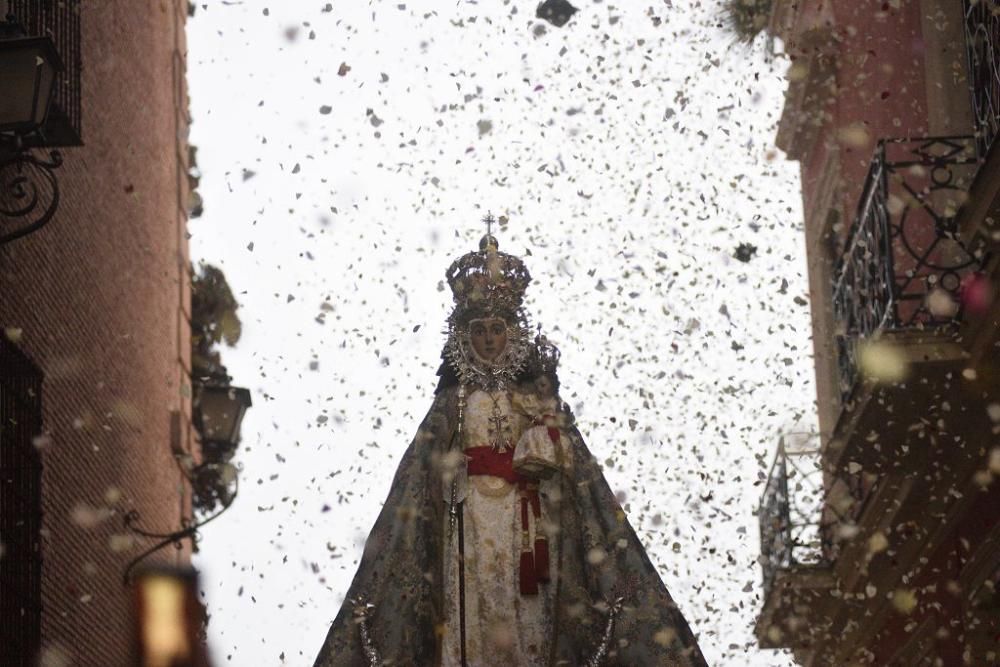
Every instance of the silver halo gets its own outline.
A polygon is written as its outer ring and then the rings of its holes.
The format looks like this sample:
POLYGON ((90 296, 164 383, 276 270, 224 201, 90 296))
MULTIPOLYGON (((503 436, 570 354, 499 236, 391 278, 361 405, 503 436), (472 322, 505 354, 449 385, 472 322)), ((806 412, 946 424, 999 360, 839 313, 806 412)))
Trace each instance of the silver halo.
POLYGON ((506 323, 507 329, 507 345, 494 361, 485 360, 474 351, 467 325, 460 330, 453 325, 449 329, 448 339, 445 345, 445 356, 457 374, 462 384, 475 386, 488 391, 503 389, 515 382, 517 375, 526 367, 531 351, 530 329, 523 325, 506 323))

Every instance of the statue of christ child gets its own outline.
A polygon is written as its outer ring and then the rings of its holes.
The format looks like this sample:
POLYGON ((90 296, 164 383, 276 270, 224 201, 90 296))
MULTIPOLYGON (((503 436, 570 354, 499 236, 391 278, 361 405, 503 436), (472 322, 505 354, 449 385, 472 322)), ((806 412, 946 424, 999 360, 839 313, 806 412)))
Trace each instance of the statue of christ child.
POLYGON ((404 453, 383 508, 369 536, 354 579, 317 658, 316 667, 370 666, 504 667, 629 665, 699 666, 706 665, 690 628, 660 579, 558 394, 557 351, 541 337, 532 340, 521 302, 531 278, 521 259, 499 251, 496 239, 488 234, 478 248, 455 261, 446 274, 454 299, 434 401, 413 442, 404 453))
POLYGON ((535 348, 531 366, 532 376, 529 382, 522 384, 519 391, 514 395, 514 410, 527 419, 530 425, 522 434, 515 448, 513 456, 513 467, 519 473, 529 478, 548 479, 570 464, 566 456, 570 453, 563 445, 567 441, 563 431, 568 424, 568 411, 561 403, 557 394, 559 386, 557 371, 559 350, 539 333, 535 340, 535 348))

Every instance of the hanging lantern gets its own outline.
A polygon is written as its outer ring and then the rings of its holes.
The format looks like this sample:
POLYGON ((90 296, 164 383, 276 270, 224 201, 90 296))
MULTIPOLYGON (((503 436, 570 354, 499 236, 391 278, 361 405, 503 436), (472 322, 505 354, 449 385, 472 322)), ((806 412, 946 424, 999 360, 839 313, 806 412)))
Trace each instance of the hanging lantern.
POLYGON ((0 133, 9 133, 23 136, 37 132, 45 122, 48 113, 56 76, 64 67, 50 37, 27 37, 13 18, 9 16, 4 24, 0 24, 0 90, 4 91, 0 98, 0 133))
POLYGON ((241 423, 246 411, 252 404, 249 390, 239 387, 233 387, 226 384, 207 383, 197 387, 194 403, 194 423, 201 435, 203 455, 207 462, 226 462, 232 457, 239 443, 241 423))
POLYGON ((43 127, 48 118, 57 76, 63 69, 63 64, 50 36, 27 36, 13 15, 8 15, 5 21, 0 22, 0 203, 0 246, 36 231, 49 222, 58 208, 59 190, 54 171, 61 165, 62 157, 54 150, 47 160, 31 153, 29 148, 46 144, 43 127))

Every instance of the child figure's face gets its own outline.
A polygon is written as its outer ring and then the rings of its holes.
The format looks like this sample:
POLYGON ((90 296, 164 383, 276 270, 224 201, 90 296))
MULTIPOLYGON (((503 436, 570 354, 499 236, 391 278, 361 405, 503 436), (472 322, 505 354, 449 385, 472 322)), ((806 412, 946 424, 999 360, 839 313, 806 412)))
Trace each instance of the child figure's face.
POLYGON ((537 395, 542 398, 550 398, 554 396, 555 392, 555 386, 551 378, 547 375, 541 375, 534 380, 534 388, 537 395))
POLYGON ((536 393, 535 380, 533 379, 528 379, 518 384, 516 389, 518 393, 526 395, 532 395, 536 393))

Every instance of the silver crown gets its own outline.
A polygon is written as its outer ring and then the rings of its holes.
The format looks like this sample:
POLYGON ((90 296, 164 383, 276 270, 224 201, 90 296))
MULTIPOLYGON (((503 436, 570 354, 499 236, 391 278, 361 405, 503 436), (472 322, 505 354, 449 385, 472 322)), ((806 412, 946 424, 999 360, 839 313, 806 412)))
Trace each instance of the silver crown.
POLYGON ((536 375, 552 375, 557 373, 560 358, 561 354, 558 348, 539 332, 535 337, 532 369, 536 375))
POLYGON ((479 251, 470 252, 454 261, 445 274, 453 294, 455 306, 451 319, 453 323, 467 323, 475 318, 498 317, 510 320, 518 319, 525 292, 531 278, 526 266, 519 258, 499 251, 497 239, 488 233, 481 239, 479 251))

